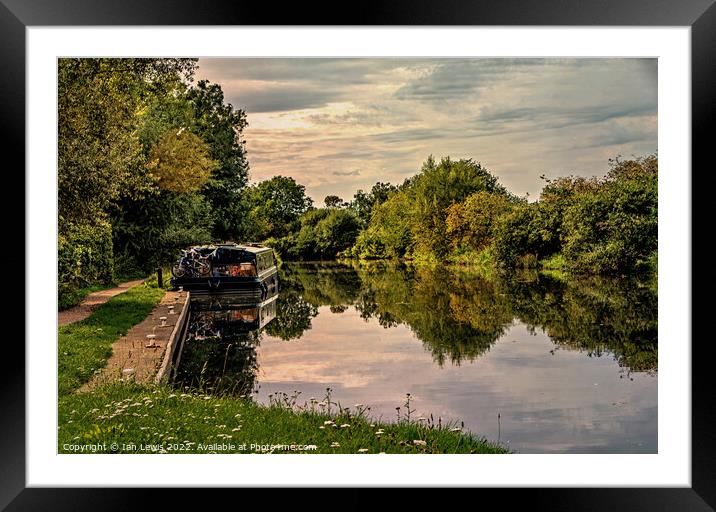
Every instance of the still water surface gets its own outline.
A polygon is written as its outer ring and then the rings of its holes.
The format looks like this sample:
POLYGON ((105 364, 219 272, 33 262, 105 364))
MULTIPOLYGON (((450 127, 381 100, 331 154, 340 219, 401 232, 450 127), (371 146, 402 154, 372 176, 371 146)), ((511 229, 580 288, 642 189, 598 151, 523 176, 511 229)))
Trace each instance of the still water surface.
POLYGON ((301 391, 300 401, 324 397, 327 386, 342 405, 369 404, 372 415, 390 421, 396 417, 396 407, 403 405, 406 393, 411 393, 415 414, 463 422, 466 429, 502 443, 519 453, 657 453, 657 295, 653 288, 633 278, 589 278, 565 281, 534 274, 488 279, 464 270, 427 269, 401 265, 373 264, 284 264, 279 295, 259 305, 226 296, 193 304, 191 323, 176 377, 179 384, 250 395, 266 404, 273 393, 301 391))

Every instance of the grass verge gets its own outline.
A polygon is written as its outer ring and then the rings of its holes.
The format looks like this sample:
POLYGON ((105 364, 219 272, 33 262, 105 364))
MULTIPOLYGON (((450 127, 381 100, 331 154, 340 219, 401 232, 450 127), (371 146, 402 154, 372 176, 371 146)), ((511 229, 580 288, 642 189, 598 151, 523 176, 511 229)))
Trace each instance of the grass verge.
POLYGON ((114 297, 97 308, 90 317, 78 322, 59 327, 58 332, 58 391, 60 396, 70 393, 89 380, 93 373, 104 367, 111 354, 112 343, 127 332, 130 328, 145 319, 164 294, 165 291, 142 284, 114 297))
POLYGON ((177 391, 165 386, 142 386, 132 383, 115 383, 99 387, 88 393, 67 395, 60 398, 59 409, 58 451, 62 453, 77 452, 77 446, 91 446, 100 453, 298 453, 508 453, 504 448, 459 430, 453 425, 436 425, 427 421, 402 421, 395 423, 377 423, 367 417, 364 409, 352 412, 344 410, 336 415, 323 414, 313 411, 297 411, 289 407, 276 404, 270 406, 258 405, 247 399, 177 391), (303 450, 285 450, 275 446, 303 445, 303 450))
POLYGON ((108 284, 94 285, 75 290, 59 295, 58 300, 58 310, 61 311, 71 308, 79 304, 91 293, 104 290, 115 287, 117 283, 113 282, 108 284))
POLYGON ((58 415, 58 452, 77 453, 82 446, 94 453, 297 453, 508 453, 503 447, 463 431, 454 424, 436 424, 430 420, 413 421, 406 419, 393 423, 379 423, 370 419, 365 408, 352 411, 344 408, 332 414, 325 413, 312 401, 311 409, 295 407, 295 401, 274 402, 269 406, 257 404, 248 399, 231 396, 210 396, 197 391, 182 392, 167 386, 139 385, 132 382, 117 382, 103 385, 85 393, 73 393, 105 365, 111 354, 113 342, 146 317, 165 293, 163 289, 158 289, 154 275, 147 282, 113 298, 98 308, 87 319, 59 328, 58 380, 59 392, 58 415), (287 450, 280 447, 293 446, 301 449, 287 450))

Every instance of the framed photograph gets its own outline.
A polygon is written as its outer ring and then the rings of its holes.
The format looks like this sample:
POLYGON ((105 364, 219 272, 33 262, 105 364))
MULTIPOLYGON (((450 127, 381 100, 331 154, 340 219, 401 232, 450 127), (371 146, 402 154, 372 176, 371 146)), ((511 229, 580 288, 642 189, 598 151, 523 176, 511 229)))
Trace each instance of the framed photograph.
POLYGON ((560 1, 366 5, 349 21, 313 6, 281 10, 219 2, 199 5, 159 1, 149 5, 1 0, 0 23, 3 43, 2 108, 8 150, 26 164, 25 347, 8 357, 0 503, 11 511, 51 507, 92 508, 109 497, 119 510, 145 487, 526 487, 519 496, 538 508, 642 510, 667 509, 711 510, 715 501, 712 386, 707 382, 708 336, 697 336, 698 290, 710 280, 692 280, 698 229, 696 166, 705 165, 707 136, 714 121, 716 10, 711 1, 585 2, 566 11, 560 1))

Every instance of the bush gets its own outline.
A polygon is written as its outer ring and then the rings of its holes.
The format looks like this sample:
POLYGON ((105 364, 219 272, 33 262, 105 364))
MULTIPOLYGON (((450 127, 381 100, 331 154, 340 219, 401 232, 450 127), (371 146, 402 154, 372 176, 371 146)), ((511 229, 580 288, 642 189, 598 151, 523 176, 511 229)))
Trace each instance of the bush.
POLYGON ((93 224, 87 224, 63 223, 58 238, 58 293, 61 304, 65 296, 70 295, 79 289, 97 284, 110 284, 113 279, 113 263, 112 232, 111 225, 105 220, 98 220, 93 224))
POLYGON ((657 165, 655 156, 616 163, 599 189, 582 194, 574 204, 564 212, 564 254, 573 269, 580 272, 599 273, 631 272, 645 267, 644 263, 656 252, 658 229, 657 165))

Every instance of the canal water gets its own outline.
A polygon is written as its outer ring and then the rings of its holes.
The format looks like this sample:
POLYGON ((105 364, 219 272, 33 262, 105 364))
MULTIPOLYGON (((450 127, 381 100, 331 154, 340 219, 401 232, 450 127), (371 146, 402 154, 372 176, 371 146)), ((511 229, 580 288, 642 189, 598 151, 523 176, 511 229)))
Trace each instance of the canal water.
POLYGON ((487 278, 464 270, 428 269, 399 264, 286 263, 281 270, 280 294, 258 304, 233 296, 218 296, 192 303, 192 317, 176 375, 177 385, 248 396, 264 404, 279 393, 293 395, 299 390, 298 403, 323 398, 330 387, 332 400, 352 408, 358 403, 371 407, 371 416, 392 422, 410 392, 412 417, 427 416, 464 424, 465 429, 502 443, 518 453, 657 453, 657 294, 654 285, 634 278, 584 278, 567 280, 536 273, 487 278))

